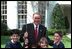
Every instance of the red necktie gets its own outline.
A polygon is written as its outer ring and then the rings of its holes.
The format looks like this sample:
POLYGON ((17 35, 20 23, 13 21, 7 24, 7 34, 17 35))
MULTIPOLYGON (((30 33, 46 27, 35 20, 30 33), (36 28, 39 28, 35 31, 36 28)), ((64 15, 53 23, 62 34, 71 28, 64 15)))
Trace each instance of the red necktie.
POLYGON ((38 27, 36 25, 35 32, 35 39, 37 40, 38 33, 37 29, 38 27))

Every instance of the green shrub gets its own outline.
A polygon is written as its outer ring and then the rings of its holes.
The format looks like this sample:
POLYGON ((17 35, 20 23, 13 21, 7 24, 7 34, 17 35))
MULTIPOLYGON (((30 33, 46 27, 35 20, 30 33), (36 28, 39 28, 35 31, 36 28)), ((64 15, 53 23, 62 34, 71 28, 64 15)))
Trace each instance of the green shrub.
POLYGON ((53 13, 52 13, 52 26, 51 27, 52 29, 59 29, 62 30, 62 31, 69 28, 69 22, 68 22, 68 18, 67 18, 68 17, 63 15, 63 13, 61 9, 62 9, 59 4, 56 4, 56 6, 54 7, 54 9, 53 9, 53 13), (63 29, 63 30, 62 29, 63 29))
POLYGON ((67 29, 48 29, 47 32, 48 35, 53 35, 55 31, 62 31, 62 34, 65 35, 66 35, 67 31, 67 29))
POLYGON ((4 35, 7 31, 7 24, 4 24, 2 21, 1 24, 1 35, 4 35))
POLYGON ((56 5, 53 10, 52 17, 52 21, 51 28, 47 30, 49 35, 53 35, 55 31, 62 31, 63 35, 65 35, 68 31, 69 27, 69 23, 67 17, 63 15, 63 13, 61 9, 62 9, 59 4, 56 4, 56 5))
POLYGON ((5 36, 9 35, 7 36, 11 35, 11 30, 7 30, 6 33, 5 31, 3 35, 7 35, 5 36))
MULTIPOLYGON (((8 35, 9 37, 11 34, 11 30, 8 30, 4 32, 3 35, 6 36, 8 35)), ((19 30, 20 32, 22 31, 20 30, 19 30)))

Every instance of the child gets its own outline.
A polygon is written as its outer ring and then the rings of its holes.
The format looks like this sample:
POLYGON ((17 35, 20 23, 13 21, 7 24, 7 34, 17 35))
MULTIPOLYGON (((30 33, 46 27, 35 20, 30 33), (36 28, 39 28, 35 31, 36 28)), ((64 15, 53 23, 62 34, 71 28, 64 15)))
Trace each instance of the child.
POLYGON ((15 29, 11 31, 11 37, 10 35, 11 40, 6 44, 5 48, 22 48, 21 43, 20 45, 19 38, 20 38, 19 33, 20 31, 16 29, 15 29))
POLYGON ((28 34, 29 33, 25 32, 23 38, 24 39, 23 48, 28 48, 29 47, 28 44, 29 43, 28 38, 28 34))
POLYGON ((62 32, 60 31, 56 31, 54 34, 54 41, 53 48, 65 48, 63 43, 61 42, 62 36, 62 32))
POLYGON ((42 37, 39 42, 38 44, 39 48, 48 48, 48 42, 46 38, 44 37, 42 37))

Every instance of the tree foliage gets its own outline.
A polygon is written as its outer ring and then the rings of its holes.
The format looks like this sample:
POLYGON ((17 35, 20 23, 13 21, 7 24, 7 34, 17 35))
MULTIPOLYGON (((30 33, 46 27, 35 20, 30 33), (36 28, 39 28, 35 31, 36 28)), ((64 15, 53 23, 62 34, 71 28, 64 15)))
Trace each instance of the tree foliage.
POLYGON ((55 29, 68 29, 69 27, 69 23, 67 17, 63 16, 63 14, 59 4, 56 4, 56 5, 53 11, 52 16, 52 28, 55 29))

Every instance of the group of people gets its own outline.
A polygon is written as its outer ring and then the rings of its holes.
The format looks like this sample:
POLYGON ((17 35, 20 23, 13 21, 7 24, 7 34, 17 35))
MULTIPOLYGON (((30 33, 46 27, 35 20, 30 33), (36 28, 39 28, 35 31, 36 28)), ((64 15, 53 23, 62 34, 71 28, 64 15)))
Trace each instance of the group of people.
POLYGON ((54 40, 52 40, 46 35, 47 31, 46 27, 40 24, 41 22, 41 18, 42 18, 41 14, 37 13, 34 13, 33 16, 33 23, 28 24, 24 25, 23 26, 22 31, 19 35, 19 31, 17 30, 12 30, 11 39, 11 41, 6 44, 5 48, 48 48, 48 44, 49 45, 53 46, 53 48, 65 48, 63 43, 61 42, 62 36, 62 32, 58 31, 57 30, 54 34, 54 40), (23 41, 23 47, 20 43, 19 40, 19 38, 22 43, 23 41))

